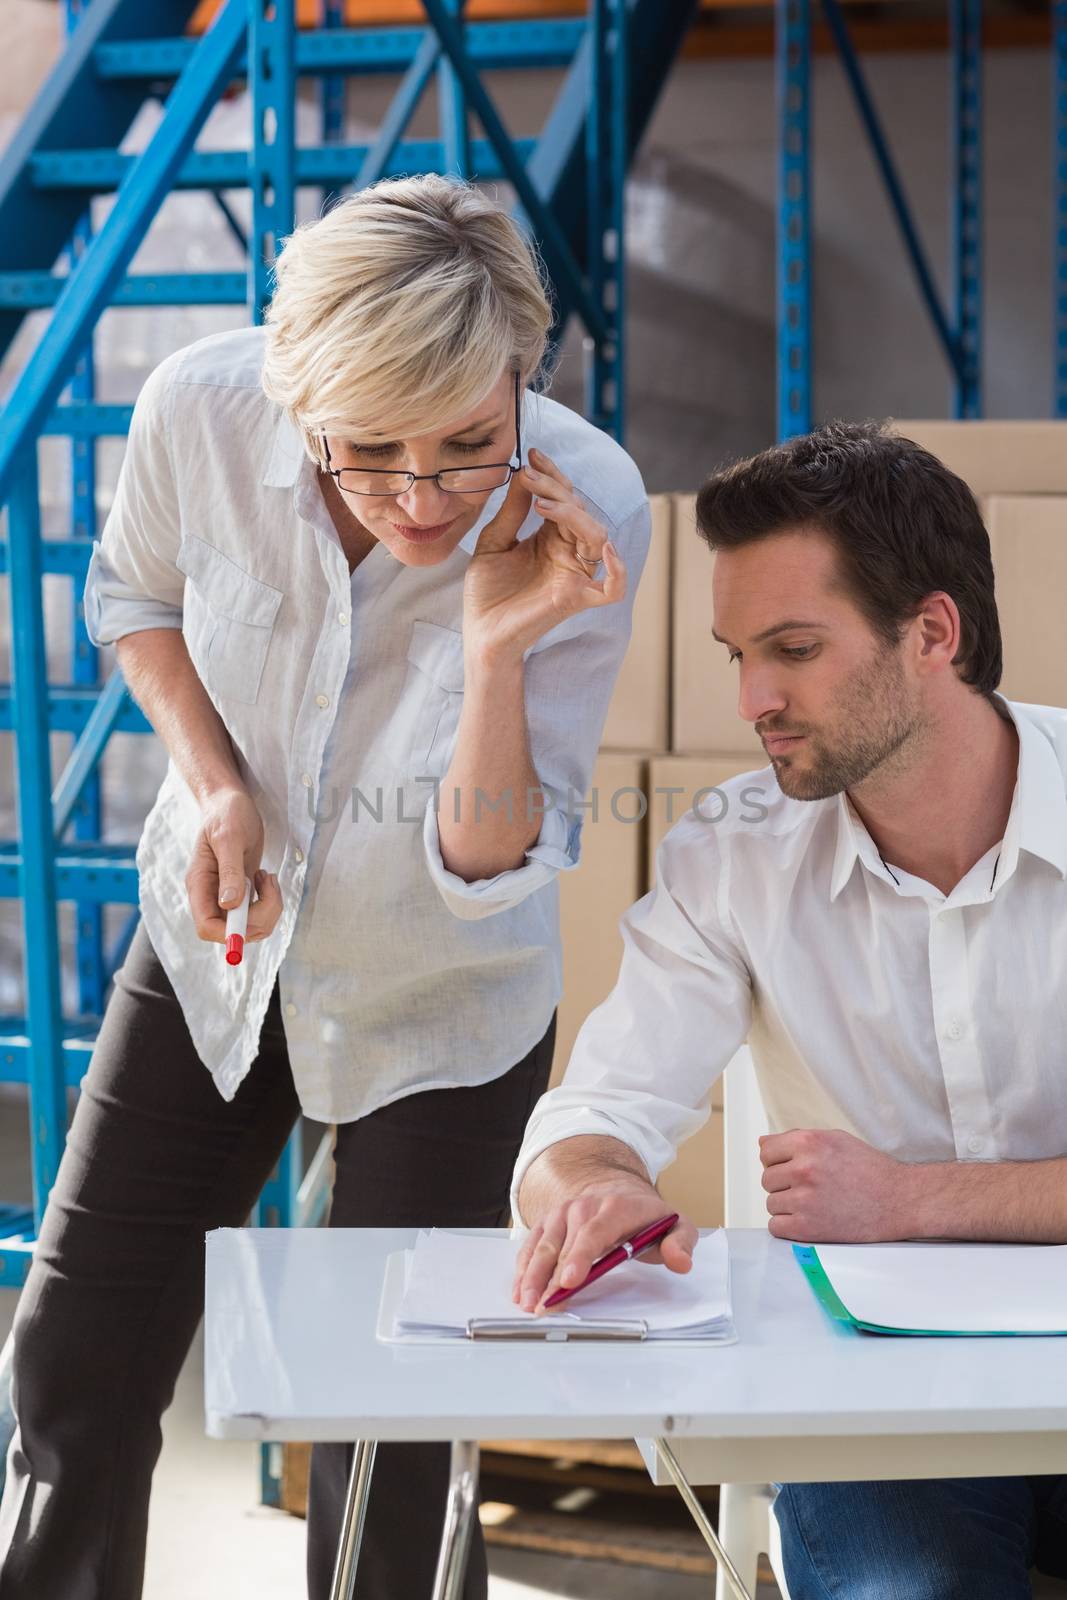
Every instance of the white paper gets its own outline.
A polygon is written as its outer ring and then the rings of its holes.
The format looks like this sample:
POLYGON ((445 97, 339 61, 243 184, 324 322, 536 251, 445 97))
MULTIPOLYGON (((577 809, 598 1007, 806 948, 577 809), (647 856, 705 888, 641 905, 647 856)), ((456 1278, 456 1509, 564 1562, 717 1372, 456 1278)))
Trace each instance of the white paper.
POLYGON ((396 1334, 424 1333, 465 1335, 470 1319, 500 1319, 543 1326, 564 1317, 571 1323, 610 1320, 645 1322, 648 1338, 693 1337, 733 1338, 729 1286, 729 1258, 725 1233, 721 1229, 697 1242, 690 1273, 676 1274, 661 1264, 628 1261, 615 1268, 556 1311, 539 1317, 516 1306, 511 1297, 517 1251, 512 1239, 465 1236, 436 1229, 420 1234, 406 1264, 405 1290, 396 1314, 396 1334))
POLYGON ((905 1243, 865 1245, 817 1245, 817 1254, 837 1295, 855 1320, 895 1329, 976 1334, 1005 1333, 1067 1333, 1067 1245, 972 1244, 968 1243, 905 1243))

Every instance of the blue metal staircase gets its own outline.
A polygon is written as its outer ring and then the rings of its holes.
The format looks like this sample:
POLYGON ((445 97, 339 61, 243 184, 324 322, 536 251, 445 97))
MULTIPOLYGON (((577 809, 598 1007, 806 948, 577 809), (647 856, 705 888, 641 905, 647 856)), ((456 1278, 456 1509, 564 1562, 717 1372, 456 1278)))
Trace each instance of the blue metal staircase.
MULTIPOLYGON (((21 1283, 65 1140, 67 1087, 77 1084, 88 1062, 112 977, 137 924, 137 874, 131 846, 103 843, 98 764, 112 732, 151 733, 117 671, 101 686, 97 654, 85 631, 79 600, 95 534, 95 441, 127 431, 132 408, 94 399, 92 337, 101 315, 112 306, 242 305, 258 320, 268 297, 275 243, 293 227, 296 188, 311 185, 331 195, 385 175, 434 170, 509 181, 554 279, 558 333, 577 315, 586 331, 588 414, 620 436, 624 417, 623 189, 628 166, 696 7, 696 0, 590 0, 587 17, 466 23, 461 0, 425 0, 425 27, 344 28, 339 0, 323 0, 322 28, 298 33, 292 0, 226 0, 200 38, 187 35, 195 0, 67 0, 70 34, 64 51, 0 162, 0 358, 31 310, 52 313, 0 412, 0 501, 8 516, 0 563, 11 584, 13 683, 0 686, 0 728, 14 733, 18 771, 18 838, 0 841, 0 896, 22 899, 27 1014, 0 1019, 0 1080, 29 1085, 34 1212, 0 1211, 0 1286, 21 1283), (130 264, 167 196, 176 189, 196 189, 224 210, 249 259, 245 272, 133 273, 130 264), (485 69, 563 67, 562 85, 545 126, 533 136, 511 137, 482 80, 485 69), (69 537, 42 539, 36 443, 47 434, 71 440, 72 518, 69 537), (44 574, 64 574, 74 585, 73 682, 48 683, 41 586, 44 574), (372 143, 343 143, 344 79, 364 73, 400 73, 400 85, 372 143), (219 97, 244 82, 252 101, 254 140, 247 150, 200 150, 195 142, 219 97), (56 905, 63 900, 76 906, 79 1011, 63 1015, 56 905), (295 83, 301 77, 321 81, 322 142, 296 148, 295 83), (427 84, 437 80, 440 137, 407 139, 405 130, 427 84), (161 101, 163 115, 144 149, 133 155, 120 147, 145 102, 161 101), (104 948, 102 909, 110 903, 133 907, 117 943, 104 948), (223 195, 234 188, 251 191, 251 231, 248 240, 223 195), (52 772, 48 735, 58 730, 74 736, 70 756, 58 778, 52 772), (114 204, 94 237, 86 211, 92 197, 114 193, 114 204)), ((284 1223, 296 1216, 300 1153, 293 1145, 261 1202, 265 1218, 284 1223)))

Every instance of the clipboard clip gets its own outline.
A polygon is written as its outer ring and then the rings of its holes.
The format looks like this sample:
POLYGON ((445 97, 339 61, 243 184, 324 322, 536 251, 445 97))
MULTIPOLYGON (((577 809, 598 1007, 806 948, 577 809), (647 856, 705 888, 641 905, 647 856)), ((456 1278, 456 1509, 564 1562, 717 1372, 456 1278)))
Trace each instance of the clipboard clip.
POLYGON ((642 1341, 647 1337, 648 1326, 645 1320, 593 1320, 579 1318, 573 1313, 558 1313, 554 1316, 540 1319, 541 1325, 512 1318, 474 1318, 467 1320, 466 1337, 473 1340, 484 1339, 524 1340, 545 1343, 560 1343, 584 1340, 617 1340, 642 1341), (573 1320, 565 1323, 566 1316, 573 1320))

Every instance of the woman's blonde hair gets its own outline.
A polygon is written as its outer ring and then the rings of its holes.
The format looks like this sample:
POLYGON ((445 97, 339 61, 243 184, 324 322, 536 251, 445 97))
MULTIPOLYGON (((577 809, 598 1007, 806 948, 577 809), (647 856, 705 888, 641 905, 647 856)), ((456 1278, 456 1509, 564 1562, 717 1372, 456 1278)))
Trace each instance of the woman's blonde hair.
POLYGON ((552 315, 540 263, 530 243, 502 207, 470 184, 434 175, 379 182, 353 195, 288 237, 275 265, 275 290, 267 312, 267 344, 262 381, 267 396, 282 406, 304 434, 308 454, 320 461, 321 435, 328 425, 368 439, 397 438, 433 431, 479 403, 507 369, 518 371, 524 384, 542 369, 552 315))

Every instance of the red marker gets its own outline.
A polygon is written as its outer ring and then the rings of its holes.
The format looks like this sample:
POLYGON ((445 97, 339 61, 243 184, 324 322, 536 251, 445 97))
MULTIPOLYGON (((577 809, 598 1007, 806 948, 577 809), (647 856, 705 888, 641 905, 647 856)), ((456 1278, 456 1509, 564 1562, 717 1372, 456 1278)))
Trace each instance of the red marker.
POLYGON ((247 926, 247 919, 252 886, 250 880, 245 877, 245 893, 240 903, 228 912, 226 926, 226 962, 231 965, 241 964, 247 926))
POLYGON ((679 1219, 679 1214, 674 1213, 640 1230, 629 1239, 622 1242, 593 1263, 585 1279, 576 1286, 557 1290, 544 1303, 545 1308, 551 1308, 561 1303, 588 1286, 616 1266, 636 1256, 662 1240, 673 1228, 679 1219))

